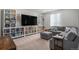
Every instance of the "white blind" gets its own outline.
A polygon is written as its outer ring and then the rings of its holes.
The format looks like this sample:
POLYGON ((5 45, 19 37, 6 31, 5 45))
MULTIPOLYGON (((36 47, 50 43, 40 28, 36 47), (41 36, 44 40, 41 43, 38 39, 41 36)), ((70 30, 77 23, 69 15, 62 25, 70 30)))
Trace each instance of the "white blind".
POLYGON ((51 14, 50 19, 50 26, 57 26, 61 24, 60 22, 61 22, 60 18, 61 14, 59 13, 57 14, 51 14))

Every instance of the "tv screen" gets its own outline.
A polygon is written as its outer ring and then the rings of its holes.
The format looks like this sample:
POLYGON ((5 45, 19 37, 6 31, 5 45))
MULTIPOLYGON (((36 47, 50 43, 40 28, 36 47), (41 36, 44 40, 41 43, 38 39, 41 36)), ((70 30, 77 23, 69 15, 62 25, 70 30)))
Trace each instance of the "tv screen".
POLYGON ((35 16, 25 15, 21 15, 21 18, 22 26, 33 25, 37 25, 37 17, 35 16))

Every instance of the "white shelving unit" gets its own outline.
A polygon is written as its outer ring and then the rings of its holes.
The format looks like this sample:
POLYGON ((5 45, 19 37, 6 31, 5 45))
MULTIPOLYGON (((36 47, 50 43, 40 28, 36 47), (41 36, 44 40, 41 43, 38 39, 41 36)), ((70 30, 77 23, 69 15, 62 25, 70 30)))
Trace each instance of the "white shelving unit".
POLYGON ((24 36, 34 34, 42 31, 42 26, 23 26, 25 27, 21 26, 17 27, 16 24, 17 26, 17 17, 16 10, 10 9, 4 9, 6 10, 2 10, 2 17, 3 15, 2 20, 3 20, 2 23, 3 21, 2 26, 3 27, 2 32, 3 36, 7 35, 12 37, 13 38, 23 37, 24 36))
POLYGON ((2 20, 3 23, 2 24, 3 30, 2 28, 3 32, 3 36, 7 35, 13 37, 11 38, 15 38, 19 37, 24 36, 24 28, 20 26, 21 27, 16 27, 16 25, 17 21, 16 23, 17 19, 16 16, 17 18, 16 11, 17 10, 9 9, 4 9, 6 10, 2 10, 2 14, 3 18, 2 16, 3 22, 2 20))

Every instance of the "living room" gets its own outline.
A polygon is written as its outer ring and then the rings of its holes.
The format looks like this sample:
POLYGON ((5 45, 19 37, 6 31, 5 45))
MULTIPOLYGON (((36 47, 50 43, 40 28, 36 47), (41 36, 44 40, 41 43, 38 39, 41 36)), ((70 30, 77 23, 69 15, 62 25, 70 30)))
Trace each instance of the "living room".
POLYGON ((0 12, 0 34, 1 38, 0 39, 5 39, 4 40, 4 44, 3 45, 3 41, 0 41, 1 50, 15 49, 18 50, 51 50, 49 49, 54 50, 69 50, 78 49, 78 45, 79 33, 79 10, 77 9, 1 9, 0 12), (59 45, 59 47, 54 44, 55 43, 54 41, 59 39, 61 40, 59 42, 62 42, 60 43, 58 43, 58 40, 57 43, 58 44, 62 46, 61 49, 59 45), (66 38, 64 37, 67 36, 68 38, 67 41, 66 39, 64 44, 64 40, 63 41, 59 38, 58 38, 59 37, 61 36, 62 39, 66 38), (64 34, 65 30, 67 32, 71 31, 75 33, 66 34, 68 35, 64 34), (9 45, 12 45, 10 44, 13 42, 14 47, 13 45, 12 49, 9 45), (11 41, 9 40, 13 41, 10 43, 9 42, 7 43, 6 39, 10 39, 7 41, 11 41), (5 36, 9 36, 11 38, 9 38, 5 36), (68 42, 68 39, 70 39, 70 40, 68 42), (72 40, 71 43, 70 42, 70 41, 71 40, 72 40), (57 36, 55 37, 52 36, 57 36), (76 42, 74 41, 77 40, 76 42), (58 36, 59 34, 60 36, 58 36), (31 21, 28 21, 29 20, 31 21), (2 37, 3 35, 3 38, 2 37), (70 37, 71 35, 71 38, 70 37), (75 42, 72 42, 73 41, 75 42), (6 46, 8 47, 5 47, 6 46))

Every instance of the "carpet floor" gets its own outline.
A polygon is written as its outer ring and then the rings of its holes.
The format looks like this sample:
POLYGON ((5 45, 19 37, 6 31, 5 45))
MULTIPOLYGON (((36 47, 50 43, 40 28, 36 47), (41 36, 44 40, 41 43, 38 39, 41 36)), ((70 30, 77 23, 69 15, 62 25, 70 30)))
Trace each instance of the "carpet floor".
POLYGON ((42 39, 40 38, 40 34, 33 34, 35 35, 26 36, 21 38, 15 39, 14 40, 14 41, 16 45, 17 50, 49 50, 49 41, 44 39, 42 39))

